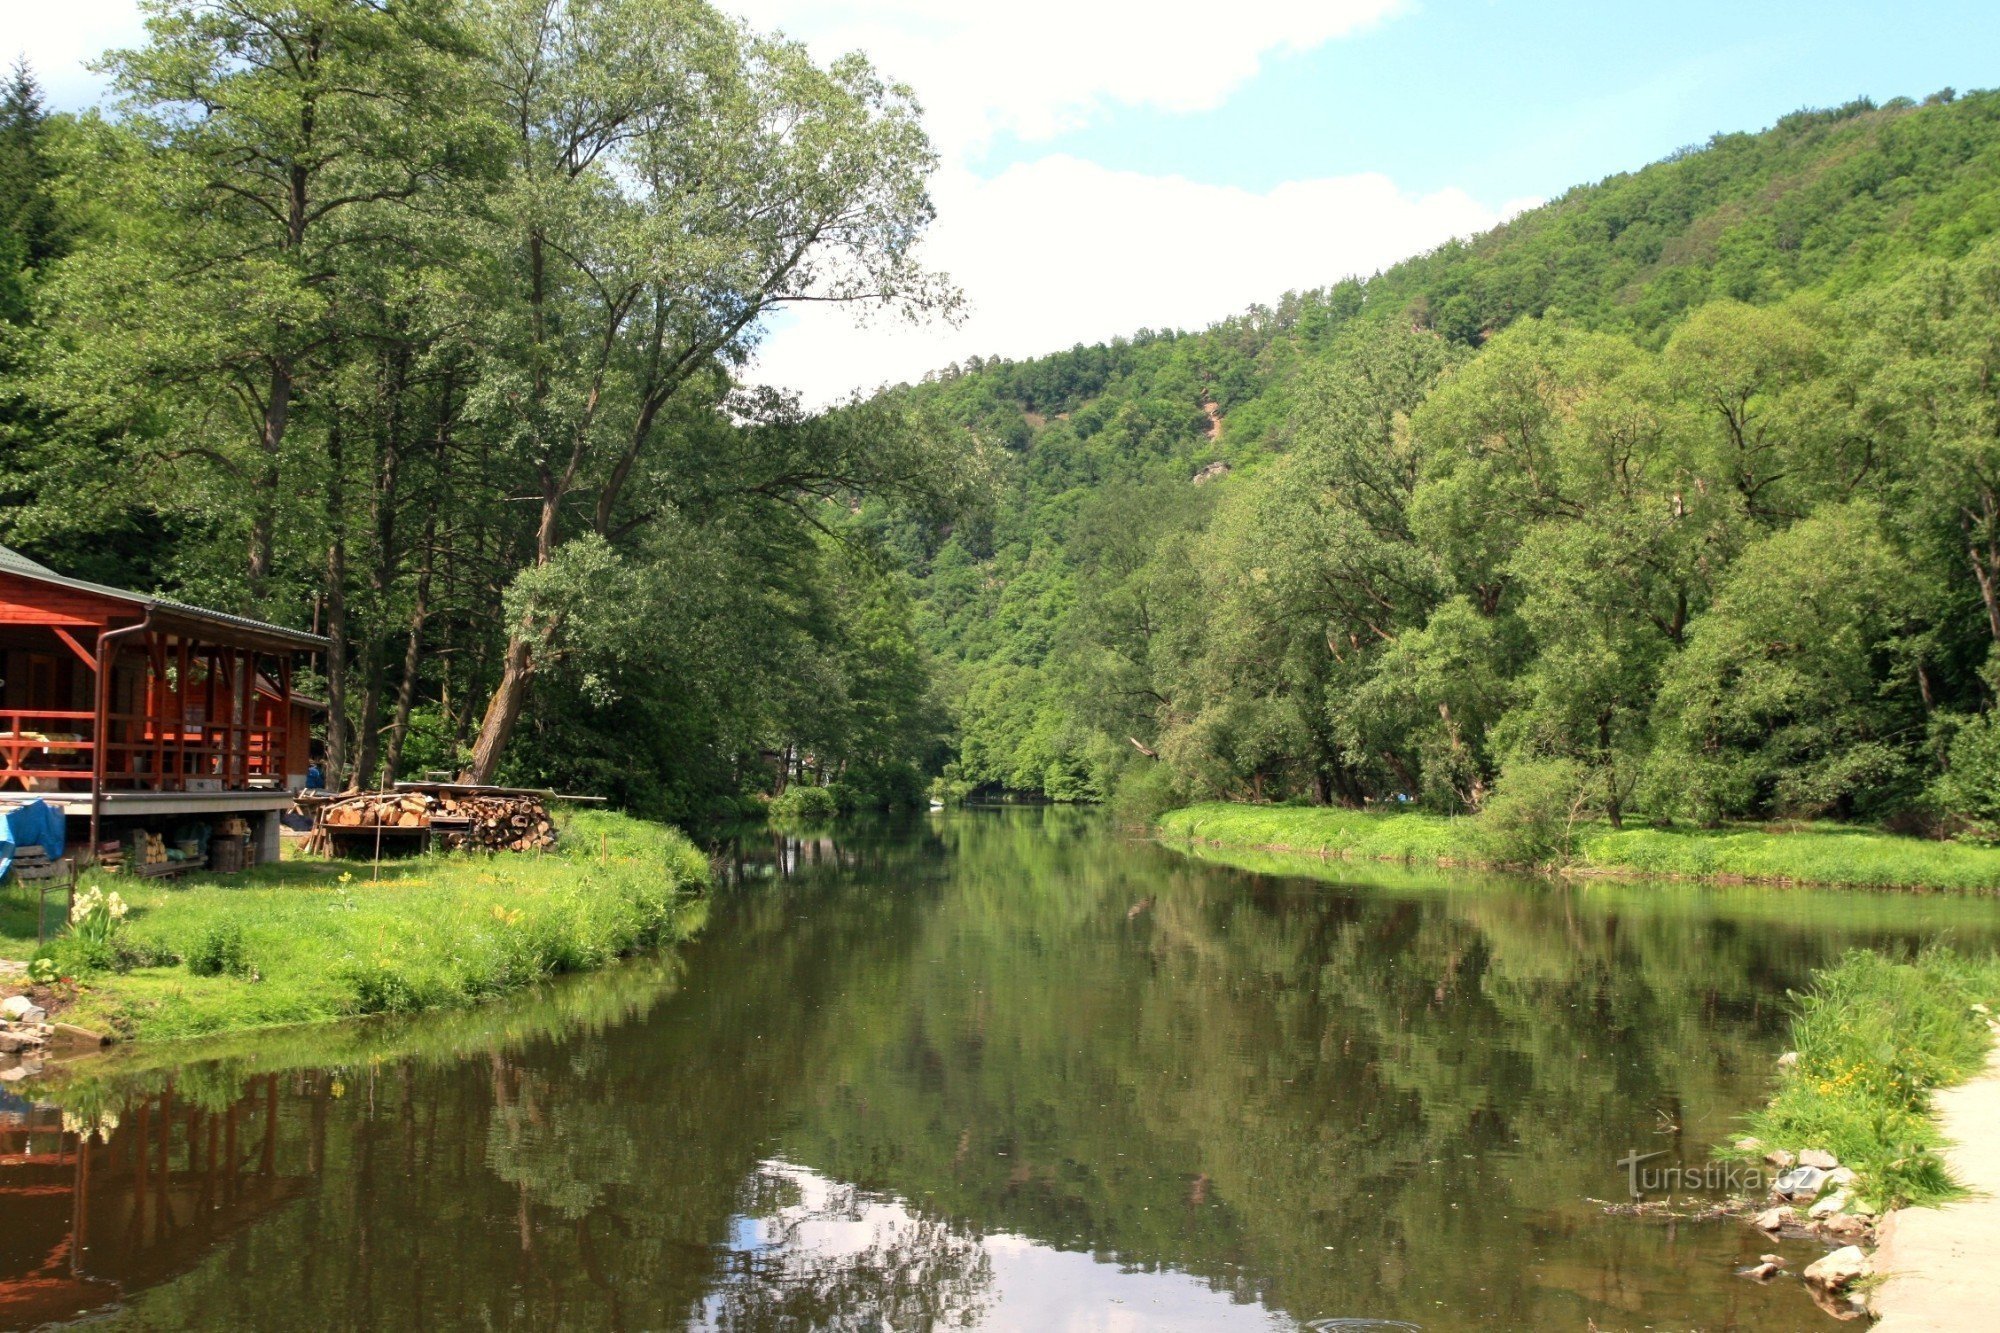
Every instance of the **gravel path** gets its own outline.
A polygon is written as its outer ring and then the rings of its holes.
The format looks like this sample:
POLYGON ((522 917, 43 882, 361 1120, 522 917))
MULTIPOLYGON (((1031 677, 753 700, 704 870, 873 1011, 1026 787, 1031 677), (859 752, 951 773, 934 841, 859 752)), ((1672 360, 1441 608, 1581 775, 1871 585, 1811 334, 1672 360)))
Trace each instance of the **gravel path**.
POLYGON ((1876 1271, 1888 1275, 1870 1303, 1881 1317, 1875 1327, 1882 1333, 1931 1333, 1935 1330, 1990 1330, 2000 1327, 2000 1311, 1996 1311, 1995 1261, 2000 1258, 2000 1046, 1995 1047, 1984 1073, 1970 1082, 1937 1094, 1935 1104, 1945 1133, 1953 1145, 1946 1153, 1955 1176, 1973 1191, 1972 1197, 1944 1207, 1903 1209, 1886 1218, 1873 1262, 1876 1271))

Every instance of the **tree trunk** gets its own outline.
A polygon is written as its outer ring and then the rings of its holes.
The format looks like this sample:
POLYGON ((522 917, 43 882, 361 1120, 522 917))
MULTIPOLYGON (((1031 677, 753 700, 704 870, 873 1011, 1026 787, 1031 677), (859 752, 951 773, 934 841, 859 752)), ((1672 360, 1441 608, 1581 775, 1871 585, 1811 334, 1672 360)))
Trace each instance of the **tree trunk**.
POLYGON ((531 645, 523 630, 517 629, 510 637, 500 680, 487 706, 468 767, 461 777, 462 781, 481 784, 490 783, 498 769, 504 750, 524 706, 533 669, 533 653, 531 645))
MULTIPOLYGON (((384 617, 401 558, 396 538, 410 348, 399 341, 388 352, 382 377, 384 404, 374 492, 375 550, 370 572, 371 610, 376 617, 384 617)), ((363 661, 364 687, 357 770, 365 782, 374 782, 381 741, 381 719, 386 657, 375 633, 368 633, 363 661)))
POLYGON ((426 524, 402 668, 384 762, 385 779, 393 784, 400 770, 403 747, 412 713, 416 681, 420 667, 425 623, 427 618, 435 536, 434 515, 426 524))
POLYGON ((288 422, 294 383, 288 364, 282 359, 274 360, 258 438, 263 460, 253 483, 255 493, 248 553, 248 584, 253 607, 261 610, 266 602, 273 570, 277 505, 280 482, 280 455, 288 422))
POLYGON ((326 571, 327 633, 331 643, 327 656, 328 715, 326 741, 326 786, 331 790, 344 790, 347 759, 345 718, 347 637, 345 592, 346 560, 344 538, 342 437, 337 422, 328 434, 328 451, 331 469, 327 493, 327 513, 331 534, 326 571))

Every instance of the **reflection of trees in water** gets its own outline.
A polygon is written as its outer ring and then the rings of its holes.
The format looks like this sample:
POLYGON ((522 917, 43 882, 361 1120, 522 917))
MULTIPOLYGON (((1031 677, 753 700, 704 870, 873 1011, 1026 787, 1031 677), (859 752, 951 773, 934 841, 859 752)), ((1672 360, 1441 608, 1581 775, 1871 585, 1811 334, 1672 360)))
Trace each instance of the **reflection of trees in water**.
POLYGON ((993 1281, 993 1266, 979 1233, 781 1163, 762 1166, 745 1188, 755 1240, 731 1248, 722 1258, 717 1285, 695 1322, 698 1327, 718 1329, 908 1330, 972 1326, 986 1307, 993 1281))
POLYGON ((842 1063, 848 1078, 821 1094, 821 1110, 787 1139, 787 1154, 823 1170, 1053 1245, 1116 1251, 1122 1260, 1181 1268, 1231 1291, 1245 1287, 1303 1317, 1397 1310, 1574 1323, 1603 1308, 1700 1309, 1673 1248, 1642 1229, 1604 1227, 1585 1200, 1615 1189, 1613 1161, 1628 1142, 1651 1148, 1661 1112, 1699 1158, 1757 1094, 1777 1014, 1768 1001, 1849 938, 1840 927, 1747 928, 1689 894, 1643 900, 1558 886, 1411 885, 1373 890, 1243 878, 1146 846, 1111 842, 1077 820, 947 822, 943 834, 955 857, 952 891, 926 919, 909 990, 842 1063))
MULTIPOLYGON (((638 1023, 501 1024, 482 1014, 427 1059, 357 1059, 336 1073, 296 1075, 278 1103, 277 1172, 310 1181, 311 1192, 134 1305, 142 1322, 276 1327, 480 1322, 491 1327, 912 1326, 977 1318, 998 1299, 980 1235, 1003 1231, 1139 1269, 1170 1268, 1308 1317, 1405 1311, 1480 1311, 1501 1327, 1567 1324, 1639 1301, 1667 1323, 1694 1298, 1661 1293, 1662 1280, 1685 1278, 1650 1232, 1580 1217, 1577 1199, 1612 1182, 1606 1135, 1650 1131, 1660 1105, 1694 1127, 1742 1109, 1762 1071, 1763 1000, 1850 936, 1702 910, 1699 895, 1348 889, 1236 874, 1114 839, 1070 811, 942 820, 908 841, 886 831, 716 895, 680 991, 638 1023), (778 1153, 819 1173, 786 1179, 758 1166, 778 1153), (814 1193, 830 1179, 855 1182, 863 1194, 814 1193), (745 1216, 772 1236, 741 1244, 745 1216)), ((571 1006, 617 984, 615 974, 566 993, 571 1006)))

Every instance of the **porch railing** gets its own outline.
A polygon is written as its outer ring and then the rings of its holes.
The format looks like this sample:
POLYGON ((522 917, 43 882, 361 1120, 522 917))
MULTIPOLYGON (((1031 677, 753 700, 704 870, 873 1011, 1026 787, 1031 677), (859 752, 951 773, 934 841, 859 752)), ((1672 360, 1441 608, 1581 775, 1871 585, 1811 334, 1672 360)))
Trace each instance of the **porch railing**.
MULTIPOLYGON (((286 728, 277 721, 174 722, 133 713, 112 713, 107 716, 109 738, 104 743, 104 789, 165 791, 238 790, 250 786, 252 779, 284 780, 286 728)), ((0 791, 89 791, 98 750, 93 712, 72 710, 0 710, 0 791)))

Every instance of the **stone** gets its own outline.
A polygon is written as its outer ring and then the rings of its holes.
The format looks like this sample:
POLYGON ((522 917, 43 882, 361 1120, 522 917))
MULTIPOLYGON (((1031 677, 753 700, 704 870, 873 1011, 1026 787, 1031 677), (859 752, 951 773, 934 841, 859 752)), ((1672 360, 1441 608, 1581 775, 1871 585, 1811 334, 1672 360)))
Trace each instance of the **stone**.
POLYGON ((1807 1166, 1799 1166, 1781 1174, 1773 1184, 1773 1192, 1779 1197, 1791 1199, 1809 1199, 1817 1196, 1824 1184, 1826 1172, 1818 1168, 1807 1166))
POLYGON ((1764 1263, 1776 1265, 1782 1268, 1785 1261, 1781 1255, 1770 1253, 1760 1254, 1760 1263, 1764 1263))
POLYGON ((70 1024, 58 1022, 52 1025, 50 1032, 51 1037, 60 1037, 66 1043, 76 1043, 95 1046, 111 1045, 111 1038, 93 1030, 70 1024))
POLYGON ((1831 1252, 1807 1267, 1802 1275, 1806 1283, 1823 1292, 1832 1293, 1841 1291, 1873 1272, 1871 1262, 1858 1246, 1849 1245, 1831 1252))
POLYGON ((1781 1265, 1766 1260, 1752 1267, 1741 1270, 1739 1274, 1761 1283, 1768 1283, 1783 1272, 1781 1265))
POLYGON ((1990 1015, 1992 1011, 1986 1004, 1976 1002, 1971 1005, 1972 1012, 1982 1015, 1990 1015))
POLYGON ((1782 1069, 1791 1069, 1797 1065, 1800 1056, 1796 1051, 1789 1051, 1780 1055, 1777 1060, 1778 1067, 1782 1069))
POLYGON ((1837 1190, 1816 1201, 1809 1210, 1809 1217, 1815 1220, 1825 1219, 1843 1211, 1849 1200, 1848 1194, 1841 1190, 1837 1190))
POLYGON ((1867 1219, 1844 1212, 1829 1217, 1819 1224, 1819 1232, 1828 1239, 1846 1243, 1858 1242, 1869 1234, 1870 1225, 1867 1219))
POLYGON ((1848 1167, 1837 1167, 1829 1171, 1826 1184, 1830 1188, 1841 1188, 1852 1184, 1857 1178, 1856 1173, 1848 1167))
POLYGON ((12 995, 0 1001, 0 1014, 13 1021, 23 1021, 27 1013, 38 1008, 27 995, 12 995))
POLYGON ((1736 1150, 1747 1153, 1754 1153, 1762 1150, 1763 1144, 1760 1139, 1753 1137, 1746 1137, 1736 1141, 1734 1145, 1736 1150))
POLYGON ((24 1066, 17 1065, 0 1071, 0 1081, 9 1082, 15 1082, 27 1077, 29 1072, 24 1066))
POLYGON ((1763 1231, 1774 1233, 1779 1232, 1795 1215, 1790 1208, 1779 1206, 1770 1208, 1759 1214, 1753 1220, 1753 1225, 1763 1231))
POLYGON ((1764 1155, 1764 1162, 1782 1171, 1788 1170, 1796 1164, 1796 1158, 1792 1153, 1783 1149, 1776 1149, 1764 1155))
POLYGON ((1839 1161, 1835 1155, 1827 1151, 1816 1149, 1805 1149, 1798 1154, 1798 1164, 1816 1168, 1826 1171, 1831 1171, 1839 1167, 1839 1161))

